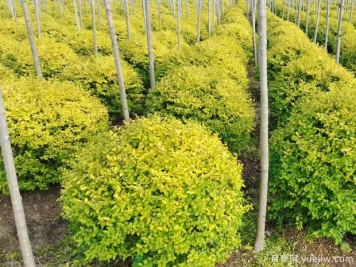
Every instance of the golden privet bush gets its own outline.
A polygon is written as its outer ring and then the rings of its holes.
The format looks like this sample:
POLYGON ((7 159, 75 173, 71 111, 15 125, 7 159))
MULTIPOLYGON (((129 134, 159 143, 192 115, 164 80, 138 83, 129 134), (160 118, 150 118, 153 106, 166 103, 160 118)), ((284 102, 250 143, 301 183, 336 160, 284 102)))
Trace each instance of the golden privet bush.
POLYGON ((273 218, 294 223, 299 227, 307 226, 318 237, 323 236, 330 237, 338 244, 342 243, 343 236, 347 233, 356 234, 355 216, 356 188, 355 170, 356 162, 356 135, 355 131, 356 121, 355 90, 352 86, 340 88, 329 92, 321 92, 305 100, 297 111, 292 113, 288 122, 273 133, 271 140, 271 172, 270 191, 273 198, 270 214, 273 218))
MULTIPOLYGON (((199 67, 193 66, 186 66, 171 72, 158 83, 156 87, 148 93, 146 105, 147 113, 153 113, 155 112, 166 115, 171 115, 183 120, 192 120, 197 121, 210 128, 211 132, 218 133, 223 142, 227 144, 230 150, 234 152, 238 152, 251 149, 251 141, 250 134, 254 126, 254 118, 253 103, 244 85, 239 84, 234 80, 230 78, 224 69, 199 67)), ((243 70, 243 65, 240 64, 243 70)))
POLYGON ((64 173, 63 186, 61 197, 64 217, 71 222, 74 232, 74 239, 85 256, 83 264, 94 259, 108 261, 117 257, 125 258, 140 255, 144 259, 141 266, 155 266, 160 267, 179 266, 214 267, 216 262, 224 262, 241 241, 237 233, 242 224, 241 217, 249 208, 244 202, 241 190, 242 184, 241 172, 242 166, 220 141, 216 135, 212 135, 201 125, 191 122, 184 124, 177 119, 154 116, 147 118, 141 118, 109 134, 105 134, 88 145, 73 161, 70 169, 64 173))
POLYGON ((304 98, 313 97, 314 94, 320 91, 328 92, 336 88, 341 88, 353 85, 356 81, 353 74, 341 66, 335 63, 335 60, 325 52, 325 50, 313 44, 295 24, 281 20, 271 13, 268 13, 269 33, 268 62, 269 90, 271 102, 271 113, 280 126, 287 121, 293 109, 297 107, 299 102, 304 98))
MULTIPOLYGON (((43 36, 36 42, 42 68, 43 76, 46 78, 57 78, 61 76, 65 69, 79 61, 79 57, 74 52, 67 44, 57 42, 52 37, 43 36)), ((27 40, 19 41, 15 40, 9 35, 4 35, 0 34, 0 40, 6 40, 6 42, 0 42, 0 63, 11 69, 19 76, 30 76, 35 74, 35 70, 31 50, 27 40)))
MULTIPOLYGON (((98 56, 84 59, 69 67, 65 70, 61 78, 65 80, 73 81, 75 83, 86 89, 94 95, 98 97, 107 108, 109 112, 111 119, 116 120, 122 113, 122 105, 120 95, 120 91, 113 57, 109 56, 98 56)), ((142 114, 144 95, 142 82, 138 74, 126 61, 122 60, 121 63, 128 103, 130 113, 135 114, 142 114)))
MULTIPOLYGON (((98 100, 91 96, 86 91, 71 84, 26 77, 15 82, 3 84, 2 89, 7 116, 9 130, 19 182, 20 189, 32 190, 36 188, 45 189, 52 183, 60 181, 60 168, 66 166, 67 160, 71 158, 76 151, 95 134, 108 130, 108 118, 107 111, 98 100)), ((7 193, 7 183, 4 169, 1 163, 0 174, 0 191, 7 193)))

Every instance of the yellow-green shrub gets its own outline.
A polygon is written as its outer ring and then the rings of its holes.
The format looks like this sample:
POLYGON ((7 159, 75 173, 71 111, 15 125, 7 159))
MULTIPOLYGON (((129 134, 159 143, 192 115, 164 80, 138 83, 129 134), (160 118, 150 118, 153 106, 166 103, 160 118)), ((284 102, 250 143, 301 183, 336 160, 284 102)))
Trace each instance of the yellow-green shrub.
POLYGON ((244 87, 247 88, 248 82, 246 66, 248 62, 248 57, 242 47, 237 44, 235 38, 222 36, 218 37, 214 36, 193 46, 182 47, 180 51, 173 52, 171 56, 167 61, 166 65, 170 71, 174 71, 175 68, 180 68, 186 66, 198 66, 207 68, 211 67, 221 69, 231 78, 244 87))
MULTIPOLYGON (((151 27, 153 32, 157 32, 161 30, 170 31, 176 32, 177 28, 177 17, 173 16, 173 11, 170 11, 165 3, 161 2, 160 9, 160 15, 159 17, 157 5, 153 5, 151 8, 151 27), (160 17, 161 19, 161 25, 160 22, 160 17)), ((141 9, 142 15, 143 17, 143 12, 141 9)), ((141 22, 143 24, 142 19, 141 22)), ((143 34, 145 33, 144 31, 143 34)))
POLYGON ((254 125, 254 114, 252 101, 249 96, 245 88, 240 84, 228 77, 224 71, 217 68, 208 68, 192 66, 182 67, 171 72, 161 80, 154 89, 149 91, 146 104, 147 112, 157 112, 167 115, 172 115, 183 120, 191 119, 199 122, 209 127, 213 132, 218 133, 224 142, 227 143, 230 149, 235 152, 247 149, 251 145, 250 141, 250 133, 254 125))
POLYGON ((223 24, 215 29, 214 32, 214 36, 223 36, 234 37, 236 41, 240 46, 241 44, 245 51, 247 51, 251 52, 253 48, 252 45, 252 35, 249 29, 250 28, 246 28, 241 25, 237 24, 235 24, 236 22, 235 23, 223 24))
MULTIPOLYGON (((143 15, 142 7, 141 3, 136 3, 136 7, 135 10, 136 16, 133 16, 132 11, 131 9, 130 17, 130 29, 131 37, 143 35, 145 34, 145 27, 143 15)), ((127 39, 127 30, 126 17, 124 13, 123 12, 118 15, 114 15, 114 24, 115 32, 119 41, 119 45, 121 40, 127 39)), ((105 17, 105 25, 106 26, 101 29, 109 33, 109 32, 106 19, 105 17)), ((131 8, 131 5, 129 5, 130 7, 131 8)))
MULTIPOLYGON (((20 189, 31 190, 37 188, 46 189, 49 184, 57 182, 61 180, 60 170, 80 147, 90 139, 94 134, 108 130, 108 118, 106 109, 99 102, 82 89, 77 87, 70 83, 62 83, 27 77, 16 81, 3 84, 2 89, 7 116, 7 120, 14 154, 15 164, 18 176, 20 189)), ((7 184, 3 167, 0 169, 0 191, 7 192, 7 184)))
MULTIPOLYGON (((147 40, 146 36, 142 35, 136 35, 129 39, 122 40, 119 44, 120 51, 122 52, 123 56, 130 64, 134 66, 136 70, 140 73, 141 77, 146 88, 149 88, 149 64, 148 55, 147 40)), ((168 57, 168 62, 173 49, 178 49, 178 41, 175 33, 164 31, 161 32, 153 33, 153 50, 155 66, 155 73, 156 79, 160 79, 165 73, 167 69, 166 63, 168 57)), ((182 45, 185 46, 184 40, 182 40, 182 45)))
POLYGON ((222 22, 222 25, 214 28, 212 36, 208 39, 191 46, 186 46, 181 48, 180 51, 173 51, 173 52, 165 65, 167 65, 169 70, 174 71, 175 68, 179 68, 185 66, 197 66, 209 68, 210 67, 217 68, 222 70, 238 83, 247 88, 248 83, 246 67, 251 57, 252 47, 252 30, 247 19, 243 15, 239 5, 239 7, 228 11, 222 22), (229 31, 225 31, 223 30, 229 27, 229 31))
MULTIPOLYGON (((93 95, 97 96, 108 109, 112 117, 117 119, 118 114, 122 115, 122 107, 120 97, 120 90, 119 88, 113 56, 98 56, 85 59, 84 58, 80 61, 66 69, 62 76, 64 80, 72 81, 91 92, 93 95)), ((142 82, 139 76, 132 67, 123 60, 121 60, 121 63, 130 112, 137 114, 142 114, 143 97, 144 98, 142 82)))
POLYGON ((245 67, 248 64, 249 56, 243 49, 241 45, 233 38, 226 36, 214 36, 196 46, 200 47, 201 53, 197 53, 196 57, 199 62, 199 56, 207 61, 205 62, 199 63, 200 66, 220 68, 224 70, 224 72, 241 84, 247 88, 248 82, 247 75, 247 71, 245 67))
MULTIPOLYGON (((176 32, 169 31, 165 31, 153 32, 153 37, 155 41, 154 47, 155 65, 155 71, 156 75, 159 79, 165 75, 168 67, 166 62, 171 60, 173 52, 178 51, 178 38, 176 32)), ((189 47, 185 41, 181 36, 180 45, 180 50, 184 47, 189 47)))
MULTIPOLYGON (((70 47, 67 44, 56 42, 53 38, 43 36, 37 40, 37 47, 42 66, 43 76, 47 78, 54 77, 60 77, 64 70, 70 66, 77 63, 80 59, 70 47)), ((32 54, 28 55, 32 60, 32 54)))
POLYGON ((269 78, 269 87, 271 107, 272 113, 279 123, 283 123, 287 121, 291 112, 303 97, 311 97, 319 91, 328 91, 332 88, 338 88, 355 84, 356 82, 352 74, 336 63, 334 59, 327 54, 324 49, 318 47, 311 43, 301 30, 295 25, 277 18, 273 14, 268 14, 269 28, 269 41, 268 52, 269 66, 268 70, 269 78))
POLYGON ((10 81, 15 80, 15 76, 13 72, 11 70, 0 63, 0 87, 1 85, 1 84, 7 81, 12 80, 10 81))
POLYGON ((73 224, 74 239, 85 256, 82 265, 91 260, 108 261, 117 257, 127 258, 139 255, 145 257, 142 266, 155 266, 159 267, 180 266, 214 267, 216 262, 224 262, 240 243, 238 231, 242 224, 241 217, 249 208, 244 202, 241 191, 242 183, 241 173, 242 167, 216 136, 212 136, 204 127, 192 122, 185 124, 175 119, 154 117, 139 119, 115 132, 102 136, 90 144, 73 160, 70 171, 65 172, 63 187, 61 194, 63 216, 73 224))
MULTIPOLYGON (((206 9, 204 9, 205 7, 203 7, 201 17, 201 23, 200 28, 201 26, 201 34, 200 32, 201 39, 202 41, 206 40, 210 37, 208 33, 208 20, 207 5, 206 5, 206 9)), ((210 14, 211 25, 212 27, 212 22, 214 15, 212 14, 210 14)), ((204 0, 203 3, 204 5, 204 0)), ((212 29, 213 31, 213 26, 212 29)))
MULTIPOLYGON (((36 39, 38 53, 40 58, 44 78, 58 77, 62 74, 63 70, 79 61, 79 57, 66 44, 57 42, 53 39, 47 36, 43 36, 37 40, 36 39)), ((30 46, 28 40, 18 41, 6 35, 2 36, 0 34, 0 38, 6 39, 6 42, 0 42, 0 62, 7 67, 13 70, 19 76, 30 76, 35 74, 35 70, 30 46)))
POLYGON ((121 53, 125 59, 126 60, 131 64, 136 67, 138 67, 147 70, 148 68, 148 60, 147 41, 146 37, 143 35, 136 35, 131 38, 132 39, 127 39, 121 40, 118 44, 121 53))
POLYGON ((313 97, 313 94, 320 91, 330 91, 333 87, 342 88, 349 84, 356 84, 352 74, 338 64, 322 50, 317 48, 313 49, 311 48, 309 52, 300 54, 300 58, 291 62, 282 68, 281 72, 275 76, 275 80, 270 82, 271 110, 273 114, 278 120, 280 122, 286 121, 290 115, 290 113, 295 107, 298 101, 305 97, 313 97))
POLYGON ((35 69, 33 64, 33 60, 31 56, 31 51, 27 40, 26 44, 26 40, 22 41, 17 41, 8 35, 1 34, 0 37, 1 40, 6 40, 6 42, 0 42, 0 63, 12 70, 18 75, 22 75, 35 74, 35 69))
MULTIPOLYGON (((93 31, 89 30, 82 30, 79 32, 71 32, 66 38, 65 42, 79 55, 86 56, 90 56, 94 54, 94 50, 93 31)), ((96 33, 98 52, 103 55, 112 55, 112 49, 110 37, 108 32, 98 31, 96 33)))
POLYGON ((343 88, 329 92, 322 92, 314 95, 301 104, 301 108, 297 112, 293 112, 287 124, 274 132, 271 141, 271 172, 270 191, 273 198, 271 209, 272 217, 284 221, 294 222, 298 227, 306 226, 313 231, 315 236, 328 236, 340 244, 345 233, 356 234, 356 226, 355 222, 356 212, 355 206, 356 200, 356 182, 355 177, 356 155, 356 134, 355 130, 356 124, 355 88, 343 88))
POLYGON ((249 22, 246 18, 240 6, 244 3, 241 1, 236 8, 230 10, 225 14, 223 19, 221 25, 213 29, 213 36, 219 37, 224 36, 229 37, 233 37, 238 44, 243 48, 249 57, 251 57, 253 49, 252 36, 252 28, 249 22))
POLYGON ((342 40, 341 38, 342 45, 340 57, 340 63, 348 69, 356 73, 356 31, 353 25, 348 23, 347 22, 345 26, 343 23, 343 29, 342 40))
MULTIPOLYGON (((196 6, 189 2, 189 16, 187 13, 187 7, 185 3, 183 3, 181 9, 182 7, 182 12, 180 20, 180 30, 182 41, 186 42, 187 44, 192 45, 197 42, 197 17, 196 6)), ((161 5, 161 25, 159 25, 159 18, 156 7, 151 8, 151 16, 152 30, 154 31, 165 30, 177 33, 177 26, 178 22, 176 17, 177 7, 175 7, 175 11, 168 9, 165 5, 161 5)), ((207 23, 207 14, 203 11, 201 15, 201 40, 204 40, 208 38, 207 23)))
MULTIPOLYGON (((356 66, 355 62, 356 56, 356 30, 352 24, 344 20, 342 26, 341 46, 340 59, 340 63, 351 71, 356 72, 356 66)), ((328 52, 334 55, 336 54, 338 25, 337 12, 331 10, 331 16, 329 22, 328 47, 328 52)), ((320 45, 324 46, 325 41, 326 23, 326 12, 324 11, 320 13, 318 30, 317 41, 320 45)), ((312 8, 310 12, 308 28, 308 35, 310 39, 314 38, 316 21, 317 17, 315 14, 315 5, 312 5, 312 8)), ((306 25, 306 13, 302 11, 301 21, 300 26, 304 32, 306 25)), ((283 4, 280 0, 276 7, 279 15, 281 16, 283 8, 283 4)), ((294 21, 294 12, 291 12, 291 16, 290 20, 294 21)))
MULTIPOLYGON (((1 18, 1 21, 0 34, 9 36, 17 41, 22 41, 27 39, 27 33, 26 29, 25 20, 21 19, 17 21, 17 24, 13 19, 7 18, 9 19, 1 18)), ((1 40, 6 40, 9 38, 7 37, 3 36, 1 40)))
POLYGON ((272 14, 269 11, 267 15, 268 19, 268 34, 269 38, 268 43, 268 69, 268 75, 269 81, 273 80, 278 73, 290 62, 299 58, 301 54, 306 53, 312 46, 309 40, 302 31, 297 28, 293 23, 285 22, 272 14))

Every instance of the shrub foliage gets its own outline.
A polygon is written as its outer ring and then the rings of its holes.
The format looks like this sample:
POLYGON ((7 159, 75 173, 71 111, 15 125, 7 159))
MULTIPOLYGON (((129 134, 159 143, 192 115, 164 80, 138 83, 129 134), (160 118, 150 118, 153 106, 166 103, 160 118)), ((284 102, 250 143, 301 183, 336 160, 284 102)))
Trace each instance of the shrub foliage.
POLYGON ((207 69, 203 67, 193 67, 189 66, 180 68, 164 77, 154 90, 150 91, 146 104, 147 108, 150 112, 157 112, 167 115, 172 115, 183 120, 191 119, 200 122, 208 127, 214 132, 219 134, 223 141, 227 143, 230 149, 235 152, 239 152, 243 149, 247 149, 250 145, 250 133, 254 124, 254 114, 252 102, 244 88, 233 80, 226 76, 223 71, 216 69, 207 69))
POLYGON ((341 243, 343 235, 347 233, 356 234, 355 216, 356 188, 355 172, 356 160, 356 134, 354 130, 356 125, 355 91, 351 88, 344 88, 340 90, 334 90, 330 92, 317 94, 311 99, 302 104, 299 112, 294 112, 286 125, 273 133, 271 144, 271 165, 272 169, 270 185, 271 194, 276 197, 272 203, 273 217, 281 219, 293 220, 298 226, 307 225, 312 229, 317 236, 326 236, 334 239, 337 243, 341 243))
POLYGON ((103 262, 117 257, 134 257, 139 254, 145 258, 142 266, 198 266, 215 266, 215 262, 224 262, 241 241, 236 231, 241 227, 241 217, 249 207, 244 204, 241 191, 242 183, 241 174, 242 164, 236 164, 236 160, 216 136, 212 136, 204 127, 192 122, 185 124, 173 118, 163 118, 156 115, 151 117, 139 119, 115 132, 99 137, 82 151, 72 163, 72 170, 65 172, 64 187, 61 196, 64 217, 71 221, 75 230, 74 239, 84 252, 86 260, 98 259, 103 262))
MULTIPOLYGON (((109 56, 98 56, 84 59, 68 67, 62 74, 61 79, 72 81, 91 92, 93 95, 97 96, 108 109, 111 119, 115 120, 120 116, 122 116, 122 106, 120 96, 120 91, 113 57, 109 56)), ((135 70, 126 62, 122 60, 121 64, 130 113, 135 114, 142 114, 144 93, 141 79, 135 70)))
POLYGON ((299 102, 304 98, 312 97, 316 93, 322 91, 326 92, 331 90, 336 87, 347 87, 355 83, 354 75, 341 66, 335 63, 335 60, 322 49, 314 45, 297 26, 289 22, 285 22, 270 13, 268 14, 269 46, 268 60, 269 62, 268 71, 270 99, 272 115, 276 118, 280 126, 287 121, 290 115, 291 111, 297 107, 299 102))
POLYGON ((355 178, 356 154, 353 150, 355 146, 355 133, 352 129, 356 126, 355 117, 356 113, 354 91, 355 80, 352 74, 338 65, 325 52, 311 43, 296 26, 277 18, 269 12, 268 16, 270 43, 270 66, 269 70, 271 99, 271 108, 279 122, 277 130, 273 132, 271 142, 271 173, 270 190, 272 199, 271 216, 285 222, 292 222, 301 228, 306 226, 317 236, 326 236, 331 238, 339 245, 345 233, 356 233, 355 221, 355 198, 356 182, 355 178))
MULTIPOLYGON (((69 83, 50 82, 41 79, 28 78, 2 85, 8 125, 14 154, 15 164, 18 176, 20 189, 31 190, 35 188, 46 189, 49 184, 60 181, 60 168, 65 166, 68 159, 94 134, 108 130, 108 121, 107 110, 101 105, 99 101, 92 97, 85 91, 69 83)), ((0 168, 0 191, 4 192, 8 191, 4 167, 0 168)))
MULTIPOLYGON (((340 51, 340 64, 353 72, 356 72, 356 28, 344 17, 342 25, 342 35, 340 51)), ((338 31, 338 15, 339 11, 337 9, 338 5, 331 5, 329 24, 328 42, 327 49, 332 55, 336 55, 338 31)), ((318 28, 317 43, 322 46, 325 46, 326 30, 326 16, 327 18, 326 6, 321 8, 318 28)), ((316 13, 317 3, 311 5, 311 7, 308 22, 308 30, 307 34, 311 40, 314 38, 316 26, 317 17, 316 13)), ((280 17, 284 12, 284 17, 286 18, 287 9, 286 5, 284 8, 285 10, 283 13, 283 1, 277 1, 276 8, 277 13, 280 17)), ((306 11, 301 10, 300 28, 305 32, 306 26, 306 11)), ((290 21, 295 21, 298 12, 292 8, 289 17, 290 21)))
POLYGON ((228 20, 214 30, 214 36, 189 48, 183 47, 181 52, 173 55, 167 64, 168 72, 156 86, 153 90, 149 91, 146 103, 147 114, 156 112, 166 115, 172 115, 184 121, 190 119, 201 123, 209 127, 214 133, 218 133, 220 137, 233 153, 251 149, 252 145, 250 134, 254 126, 254 114, 253 103, 248 92, 248 82, 246 65, 251 55, 252 47, 247 45, 247 39, 252 40, 252 32, 240 6, 228 12, 228 20), (240 27, 228 27, 239 22, 247 27, 243 32, 239 34, 240 27), (230 29, 225 35, 219 29, 226 26, 230 29))

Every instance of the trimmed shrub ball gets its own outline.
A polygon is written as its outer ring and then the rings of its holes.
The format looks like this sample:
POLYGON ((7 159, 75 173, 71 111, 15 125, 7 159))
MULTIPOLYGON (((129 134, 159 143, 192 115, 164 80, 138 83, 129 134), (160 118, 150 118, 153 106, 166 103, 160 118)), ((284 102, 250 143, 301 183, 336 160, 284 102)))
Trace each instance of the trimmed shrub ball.
POLYGON ((193 122, 183 123, 175 118, 163 118, 156 115, 147 118, 140 118, 114 132, 103 135, 91 143, 73 160, 71 170, 66 171, 61 196, 64 217, 72 223, 74 238, 85 257, 80 263, 84 264, 91 260, 108 261, 117 257, 125 258, 139 256, 143 257, 142 266, 184 266, 213 267, 216 262, 224 262, 238 246, 240 242, 238 231, 241 226, 242 215, 250 208, 244 201, 241 189, 243 185, 241 174, 242 166, 221 142, 216 135, 212 135, 202 126, 193 122))
POLYGON ((356 227, 355 223, 356 213, 355 205, 356 201, 356 181, 355 177, 356 157, 356 119, 355 90, 351 88, 345 88, 316 94, 310 99, 301 104, 297 112, 293 112, 287 124, 273 133, 271 141, 271 172, 270 191, 273 198, 270 215, 275 218, 294 223, 299 227, 307 226, 317 236, 324 236, 332 238, 337 244, 341 244, 344 234, 349 233, 356 234, 356 227))
MULTIPOLYGON (((96 134, 108 130, 108 114, 106 108, 95 98, 83 89, 79 88, 68 82, 59 82, 27 77, 14 82, 5 83, 2 88, 10 137, 20 189, 32 190, 36 188, 47 189, 49 184, 61 181, 61 174, 60 170, 79 148, 96 134)), ((0 191, 8 194, 8 189, 4 167, 1 162, 0 173, 0 191)))

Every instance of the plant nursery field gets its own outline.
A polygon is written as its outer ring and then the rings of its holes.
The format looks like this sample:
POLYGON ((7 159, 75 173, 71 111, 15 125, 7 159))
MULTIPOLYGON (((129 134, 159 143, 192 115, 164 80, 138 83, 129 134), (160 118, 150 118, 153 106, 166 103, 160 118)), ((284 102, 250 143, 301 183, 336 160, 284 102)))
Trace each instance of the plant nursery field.
POLYGON ((38 267, 111 267, 211 267, 356 266, 356 23, 354 18, 354 0, 267 0, 267 17, 262 17, 264 5, 252 0, 166 0, 112 0, 1 0, 0 6, 0 105, 2 153, 0 168, 0 267, 30 266, 21 254, 22 237, 17 233, 18 214, 12 210, 21 199, 13 196, 8 159, 13 160, 35 263, 38 267), (268 165, 268 198, 264 249, 258 253, 254 251, 260 203, 260 183, 266 161, 268 165), (263 79, 267 80, 268 96, 268 159, 263 155, 263 128, 266 124, 263 79), (264 55, 267 59, 267 74, 262 67, 264 55), (4 149, 8 141, 12 144, 9 152, 4 149), (267 52, 263 48, 263 39, 267 42, 267 52), (267 36, 262 30, 266 26, 267 36))

